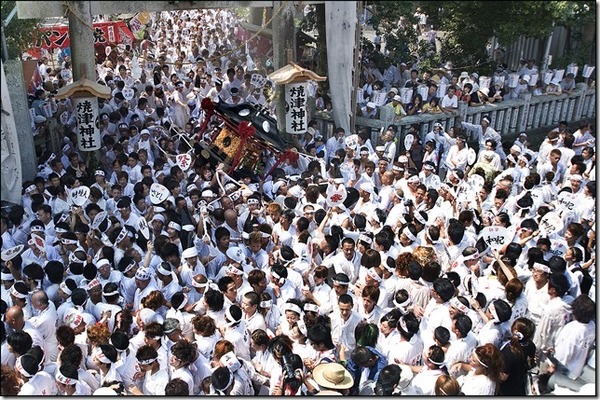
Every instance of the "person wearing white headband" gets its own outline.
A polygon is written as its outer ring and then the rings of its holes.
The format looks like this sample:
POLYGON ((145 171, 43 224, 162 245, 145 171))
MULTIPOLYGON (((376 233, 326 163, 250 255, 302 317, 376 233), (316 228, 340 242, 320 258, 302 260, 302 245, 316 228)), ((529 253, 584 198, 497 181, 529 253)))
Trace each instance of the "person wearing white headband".
MULTIPOLYGON (((477 338, 472 330, 473 324, 471 318, 465 313, 461 312, 454 315, 452 325, 452 331, 456 336, 456 340, 453 340, 449 349, 447 350, 445 358, 445 363, 449 371, 456 363, 469 363, 469 357, 477 345, 477 338)), ((455 298, 452 298, 451 303, 453 305, 455 300, 462 307, 470 310, 455 298)), ((461 366, 457 366, 453 368, 458 368, 461 366)))
POLYGON ((462 255, 458 257, 455 262, 451 264, 450 270, 455 272, 459 275, 461 279, 472 272, 478 277, 480 273, 479 260, 479 252, 475 247, 469 246, 462 251, 462 255))
MULTIPOLYGON (((485 144, 487 140, 492 139, 498 144, 502 143, 502 139, 499 133, 494 130, 490 125, 492 120, 487 116, 483 116, 479 125, 474 124, 462 121, 462 116, 461 119, 461 125, 463 129, 466 129, 468 135, 475 138, 478 141, 479 149, 485 149, 485 144)), ((500 157, 502 162, 507 158, 502 146, 498 145, 495 150, 500 157)))
POLYGON ((276 334, 283 334, 291 337, 293 327, 296 323, 304 317, 304 313, 300 305, 299 305, 294 302, 298 300, 292 299, 294 300, 284 303, 282 307, 283 313, 279 326, 277 329, 276 334))
POLYGON ((420 244, 417 236, 418 234, 417 230, 414 224, 408 223, 402 230, 399 239, 400 244, 400 248, 399 253, 407 252, 412 252, 420 244))
POLYGON ((162 368, 158 360, 158 353, 151 345, 143 345, 137 350, 136 354, 137 364, 140 370, 143 375, 141 385, 136 384, 135 379, 127 389, 134 395, 152 395, 157 396, 165 394, 165 386, 170 380, 167 368, 162 368))
POLYGON ((116 349, 114 346, 106 344, 101 344, 92 352, 92 359, 94 363, 100 370, 100 384, 102 385, 106 382, 119 381, 123 381, 114 363, 117 361, 118 354, 116 349))
POLYGON ((511 337, 510 328, 510 320, 512 312, 510 305, 505 300, 497 299, 489 303, 485 315, 483 312, 478 302, 474 301, 472 303, 474 308, 486 323, 480 330, 477 335, 478 342, 480 345, 490 343, 496 346, 500 346, 506 338, 511 337))
POLYGON ((156 267, 156 277, 159 282, 159 288, 163 294, 166 300, 170 302, 173 295, 178 292, 182 290, 181 286, 180 286, 176 275, 172 269, 171 264, 167 262, 160 262, 156 267))
POLYGON ((245 323, 242 319, 243 313, 240 307, 234 304, 225 309, 225 317, 226 323, 222 330, 223 339, 230 341, 234 346, 236 355, 240 358, 249 361, 251 360, 250 349, 250 338, 246 331, 246 327, 245 323))
POLYGON ((186 249, 181 252, 181 256, 180 265, 181 267, 179 275, 182 281, 183 286, 192 286, 193 277, 198 274, 206 275, 206 270, 204 266, 200 261, 196 247, 193 246, 186 249))
POLYGON ((62 364, 56 372, 55 378, 60 395, 73 396, 87 396, 91 395, 91 387, 84 381, 79 379, 78 367, 70 364, 62 364))
POLYGON ((98 274, 96 278, 100 283, 103 286, 110 282, 114 283, 119 284, 123 278, 123 274, 119 271, 115 269, 113 269, 109 260, 104 257, 96 262, 96 266, 98 270, 98 274))
POLYGON ((312 305, 317 308, 317 312, 325 313, 327 309, 331 308, 331 303, 330 305, 332 289, 326 282, 329 275, 329 269, 323 265, 319 265, 314 270, 312 276, 315 284, 311 287, 305 285, 302 289, 302 293, 307 300, 313 301, 316 305, 312 305))
POLYGON ((58 394, 58 389, 54 378, 47 372, 40 369, 37 358, 31 354, 26 353, 16 359, 14 368, 17 374, 17 376, 23 383, 18 394, 20 396, 32 396, 37 395, 54 396, 58 394))
POLYGON ((461 386, 461 391, 468 396, 492 396, 496 395, 496 387, 501 383, 500 376, 502 372, 503 356, 498 348, 488 343, 480 346, 475 349, 470 357, 469 364, 461 364, 464 370, 468 370, 469 373, 458 378, 458 382, 461 386))
POLYGON ((423 356, 423 363, 424 367, 415 375, 410 384, 411 389, 424 396, 431 396, 435 394, 435 383, 438 377, 444 374, 444 370, 443 370, 445 354, 442 348, 436 345, 429 346, 431 347, 426 347, 423 356))
POLYGON ((151 292, 155 290, 159 290, 156 281, 152 277, 151 271, 147 268, 143 267, 139 267, 135 274, 135 284, 136 288, 133 299, 133 309, 138 311, 141 307, 141 302, 144 297, 148 296, 151 292))
POLYGON ((431 161, 425 161, 423 164, 423 168, 421 172, 420 171, 418 176, 421 183, 425 185, 428 190, 433 189, 438 190, 441 184, 441 180, 439 176, 435 173, 436 165, 431 161))

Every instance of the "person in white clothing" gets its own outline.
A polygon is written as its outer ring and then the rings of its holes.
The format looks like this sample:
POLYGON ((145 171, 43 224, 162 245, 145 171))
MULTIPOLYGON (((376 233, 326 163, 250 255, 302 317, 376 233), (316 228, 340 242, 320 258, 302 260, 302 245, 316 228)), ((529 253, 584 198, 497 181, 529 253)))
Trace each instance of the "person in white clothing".
POLYGON ((354 333, 356 326, 365 319, 353 310, 354 303, 352 297, 347 294, 342 294, 338 300, 338 306, 339 312, 331 314, 331 327, 332 339, 338 350, 342 349, 347 359, 349 359, 352 352, 356 347, 356 339, 354 333))
POLYGON ((581 377, 586 363, 594 345, 595 339, 595 323, 593 319, 596 312, 595 302, 585 295, 580 295, 575 299, 571 305, 574 320, 565 325, 558 335, 553 354, 551 354, 550 359, 553 364, 551 369, 556 371, 549 382, 549 385, 557 384, 563 386, 574 388, 575 380, 581 377))
POLYGON ((503 367, 503 357, 497 347, 488 343, 475 349, 472 354, 468 364, 456 364, 456 369, 469 371, 467 375, 459 377, 458 381, 461 386, 461 391, 466 395, 493 396, 496 392, 496 387, 499 382, 503 367))
POLYGON ((169 380, 169 376, 166 369, 161 369, 159 364, 157 351, 151 345, 144 345, 138 349, 136 355, 139 371, 135 374, 133 383, 127 388, 130 393, 134 395, 148 395, 159 396, 165 394, 165 387, 169 380))
POLYGON ((56 336, 57 313, 54 303, 50 302, 46 293, 42 290, 38 290, 32 294, 31 299, 32 306, 38 314, 30 319, 30 323, 42 334, 45 342, 45 355, 48 360, 52 362, 56 361, 58 354, 58 342, 56 336))
POLYGON ((55 376, 58 391, 60 395, 73 396, 87 396, 91 395, 91 388, 84 380, 80 380, 77 366, 70 364, 61 364, 55 376))
POLYGON ((44 395, 49 396, 54 396, 58 394, 58 389, 54 378, 47 372, 41 370, 37 358, 31 354, 25 354, 16 359, 15 365, 15 369, 17 376, 23 383, 18 394, 20 396, 44 395))

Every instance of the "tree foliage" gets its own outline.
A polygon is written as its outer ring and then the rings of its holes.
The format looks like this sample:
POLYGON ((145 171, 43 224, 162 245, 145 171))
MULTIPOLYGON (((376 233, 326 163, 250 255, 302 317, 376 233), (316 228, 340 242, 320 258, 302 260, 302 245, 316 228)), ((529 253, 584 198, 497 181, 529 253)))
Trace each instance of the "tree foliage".
MULTIPOLYGON (((40 19, 19 19, 16 14, 5 29, 5 35, 8 51, 8 55, 7 59, 14 59, 21 56, 20 55, 25 51, 30 48, 32 43, 35 43, 39 35, 40 19)), ((16 5, 16 1, 0 1, 0 14, 3 23, 16 5)), ((2 54, 3 58, 6 55, 2 54)))
POLYGON ((386 46, 395 60, 417 57, 422 64, 435 65, 439 60, 452 61, 455 67, 477 67, 481 73, 491 72, 495 66, 490 60, 486 49, 492 37, 496 36, 500 45, 507 46, 515 42, 521 35, 537 38, 546 38, 555 25, 575 28, 595 23, 596 13, 596 1, 445 1, 435 0, 433 1, 412 1, 394 2, 372 1, 367 3, 373 12, 369 22, 377 32, 381 32, 386 42, 386 46), (418 6, 428 17, 427 25, 433 25, 437 31, 444 31, 441 54, 435 54, 421 41, 413 27, 417 22, 414 14, 418 6), (397 29, 401 18, 408 22, 405 29, 397 29))

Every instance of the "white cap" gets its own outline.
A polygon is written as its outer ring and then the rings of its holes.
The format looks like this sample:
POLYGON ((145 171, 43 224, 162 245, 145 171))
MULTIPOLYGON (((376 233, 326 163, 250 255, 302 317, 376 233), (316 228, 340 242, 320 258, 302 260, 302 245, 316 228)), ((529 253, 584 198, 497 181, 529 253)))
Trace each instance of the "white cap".
POLYGON ((366 105, 366 107, 374 109, 376 108, 376 104, 373 102, 368 102, 366 105))
POLYGON ((528 84, 531 78, 530 76, 526 74, 527 75, 524 75, 520 78, 523 80, 527 82, 528 84))

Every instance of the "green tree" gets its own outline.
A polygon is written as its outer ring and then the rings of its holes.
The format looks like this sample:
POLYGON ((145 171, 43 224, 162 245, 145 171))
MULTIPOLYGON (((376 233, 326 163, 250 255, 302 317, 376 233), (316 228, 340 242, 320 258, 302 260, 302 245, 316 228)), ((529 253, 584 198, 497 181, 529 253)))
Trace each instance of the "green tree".
MULTIPOLYGON (((492 37, 496 36, 501 46, 507 46, 515 42, 521 35, 537 38, 546 38, 555 26, 563 26, 573 31, 572 38, 576 45, 569 49, 564 57, 574 60, 593 59, 595 46, 595 29, 596 1, 447 1, 433 0, 435 1, 412 1, 394 2, 372 1, 367 3, 373 14, 369 22, 378 33, 380 31, 393 58, 406 61, 410 58, 417 58, 423 67, 435 67, 442 61, 452 61, 457 70, 462 67, 488 74, 492 72, 496 64, 489 59, 487 48, 492 37), (417 22, 414 16, 417 6, 428 15, 428 23, 434 26, 436 30, 443 32, 441 54, 434 54, 428 44, 418 40, 418 33, 412 28, 417 22)), ((363 48, 364 53, 369 52, 369 48, 363 48)))
MULTIPOLYGON (((11 59, 20 58, 21 54, 31 47, 34 42, 38 39, 39 35, 40 19, 19 19, 16 14, 4 31, 8 51, 8 55, 7 59, 11 59)), ((5 21, 17 3, 14 1, 0 1, 0 14, 3 23, 5 21)), ((2 47, 2 57, 5 58, 4 50, 2 47)))

